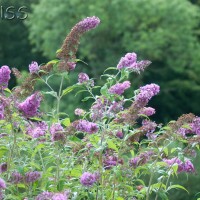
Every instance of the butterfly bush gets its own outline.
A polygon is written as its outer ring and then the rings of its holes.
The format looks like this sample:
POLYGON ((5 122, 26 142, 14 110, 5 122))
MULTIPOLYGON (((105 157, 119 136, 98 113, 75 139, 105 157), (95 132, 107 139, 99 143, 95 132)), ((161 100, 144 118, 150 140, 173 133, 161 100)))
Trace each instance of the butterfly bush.
POLYGON ((19 79, 23 78, 24 82, 11 90, 7 88, 10 77, 11 69, 5 65, 0 68, 0 195, 0 199, 47 200, 63 200, 100 199, 125 200, 132 199, 136 200, 165 199, 171 199, 171 189, 182 189, 187 192, 187 185, 182 186, 179 178, 182 173, 189 175, 198 172, 194 163, 198 156, 200 137, 200 118, 191 113, 182 115, 176 120, 170 121, 167 125, 159 124, 150 118, 157 111, 148 105, 151 99, 156 97, 162 90, 157 83, 143 84, 138 89, 133 90, 134 83, 133 78, 129 79, 130 75, 137 76, 147 68, 151 62, 147 60, 137 60, 138 55, 134 52, 124 54, 116 66, 107 69, 101 77, 102 85, 97 85, 96 81, 85 73, 79 67, 79 60, 75 57, 80 39, 84 34, 100 25, 99 17, 92 16, 82 20, 75 25, 65 39, 62 46, 56 53, 57 58, 40 66, 35 60, 27 67, 29 71, 25 78, 17 69, 12 69, 13 74, 19 79), (59 109, 62 102, 68 109, 68 105, 63 101, 63 97, 69 94, 79 95, 83 91, 85 95, 83 102, 90 100, 90 106, 79 105, 74 111, 76 118, 73 122, 70 118, 72 114, 59 109), (57 89, 47 81, 55 76, 60 77, 60 85, 57 89), (74 71, 78 72, 77 83, 70 85, 66 80, 70 79, 71 74, 74 78, 74 71), (43 83, 48 90, 38 92, 35 88, 38 82, 43 83), (51 109, 46 100, 50 94, 55 100, 55 104, 51 109), (42 103, 50 109, 44 112, 41 108, 42 103), (173 183, 179 181, 180 185, 173 183), (108 73, 112 70, 112 74, 108 73))

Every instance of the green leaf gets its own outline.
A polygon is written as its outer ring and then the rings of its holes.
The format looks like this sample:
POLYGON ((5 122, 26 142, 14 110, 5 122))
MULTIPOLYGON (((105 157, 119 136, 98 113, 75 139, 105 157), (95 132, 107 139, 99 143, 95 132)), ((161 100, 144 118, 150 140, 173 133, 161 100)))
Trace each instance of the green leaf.
POLYGON ((53 91, 49 91, 51 92, 43 92, 41 93, 48 94, 57 98, 57 92, 53 91))
POLYGON ((59 180, 58 184, 57 185, 57 189, 58 191, 62 191, 64 187, 64 185, 66 181, 67 180, 59 180))
POLYGON ((115 200, 123 200, 125 199, 121 197, 117 197, 117 199, 115 200))
POLYGON ((168 148, 166 146, 163 150, 166 156, 168 156, 168 148))
POLYGON ((59 48, 56 52, 57 55, 59 53, 63 50, 60 49, 59 48))
POLYGON ((75 62, 81 62, 87 65, 89 65, 87 63, 80 59, 75 59, 75 62))
POLYGON ((66 118, 62 120, 62 124, 67 127, 70 126, 71 122, 70 123, 70 118, 66 118))
POLYGON ((81 176, 82 172, 82 166, 79 165, 77 166, 71 170, 71 171, 70 175, 74 177, 78 177, 79 178, 81 176))
POLYGON ((117 68, 115 67, 109 67, 105 70, 104 70, 103 74, 104 73, 109 70, 117 70, 117 68))
POLYGON ((64 96, 69 93, 73 91, 75 87, 74 85, 72 86, 70 86, 63 90, 62 92, 62 96, 64 96))
POLYGON ((82 99, 83 102, 86 101, 90 100, 88 99, 93 99, 93 97, 89 97, 91 96, 87 97, 84 97, 86 98, 82 99))
POLYGON ((3 90, 11 94, 12 93, 10 89, 8 88, 6 88, 3 90))
POLYGON ((1 148, 0 146, 0 158, 4 156, 5 156, 5 155, 8 150, 6 147, 2 146, 1 148))
POLYGON ((135 154, 133 150, 130 150, 130 152, 133 158, 135 155, 135 154))
POLYGON ((32 119, 30 120, 37 121, 42 121, 42 119, 37 117, 33 117, 29 119, 32 119))
POLYGON ((108 94, 108 90, 107 85, 104 85, 101 89, 100 91, 102 95, 106 96, 107 98, 108 94))
POLYGON ((188 190, 184 187, 180 185, 176 184, 177 185, 172 185, 167 188, 167 192, 168 191, 172 189, 181 189, 185 191, 189 194, 188 190))
POLYGON ((73 136, 69 136, 69 138, 67 138, 71 141, 76 142, 81 142, 81 139, 77 138, 79 137, 73 136))
POLYGON ((112 140, 108 140, 107 143, 109 148, 116 150, 118 153, 118 148, 117 147, 113 142, 112 140))
POLYGON ((55 59, 50 61, 46 64, 48 65, 49 64, 55 64, 59 62, 61 60, 55 59))

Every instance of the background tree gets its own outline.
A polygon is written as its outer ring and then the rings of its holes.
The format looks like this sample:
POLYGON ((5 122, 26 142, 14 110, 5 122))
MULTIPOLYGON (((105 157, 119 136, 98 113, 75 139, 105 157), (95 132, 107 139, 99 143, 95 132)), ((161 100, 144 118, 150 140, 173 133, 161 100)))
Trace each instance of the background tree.
POLYGON ((161 85, 161 95, 157 99, 153 101, 152 105, 158 109, 156 117, 160 120, 165 116, 166 120, 177 117, 183 113, 192 112, 196 114, 200 113, 200 107, 198 106, 198 100, 200 96, 200 81, 198 77, 199 71, 200 58, 199 51, 200 49, 197 32, 197 27, 199 23, 199 8, 186 0, 171 0, 167 1, 163 0, 128 0, 124 1, 118 0, 100 1, 86 0, 88 1, 72 0, 67 1, 57 0, 41 0, 39 3, 33 6, 33 12, 27 21, 26 21, 30 31, 30 38, 32 42, 37 50, 42 50, 44 55, 50 58, 55 58, 55 52, 60 46, 65 36, 73 25, 84 17, 95 15, 101 19, 101 24, 96 30, 92 31, 83 37, 79 49, 79 58, 87 62, 90 65, 77 70, 87 72, 98 78, 98 74, 104 70, 106 66, 115 66, 119 60, 125 53, 134 51, 144 59, 148 59, 153 62, 150 68, 144 74, 142 79, 136 81, 139 85, 153 81, 161 85))
MULTIPOLYGON (((33 60, 37 60, 41 62, 45 60, 41 55, 40 50, 34 53, 32 52, 32 48, 33 48, 28 38, 28 30, 26 26, 24 24, 24 20, 17 19, 16 16, 13 20, 6 19, 2 16, 7 13, 5 12, 8 7, 13 6, 13 9, 9 10, 12 12, 14 11, 16 15, 18 10, 18 9, 23 6, 27 7, 26 11, 28 15, 29 15, 31 11, 30 2, 26 0, 17 1, 13 0, 4 0, 0 2, 0 6, 2 7, 1 13, 0 24, 0 66, 5 65, 7 65, 11 67, 15 67, 21 70, 22 69, 28 69, 28 64, 33 60)), ((12 82, 10 83, 10 87, 13 87, 15 84, 12 78, 12 82)))

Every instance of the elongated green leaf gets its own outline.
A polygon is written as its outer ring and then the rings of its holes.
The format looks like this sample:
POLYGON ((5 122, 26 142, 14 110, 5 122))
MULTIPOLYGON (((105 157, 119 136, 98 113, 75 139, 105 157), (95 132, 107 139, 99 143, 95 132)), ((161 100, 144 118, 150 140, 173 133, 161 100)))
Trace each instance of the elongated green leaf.
POLYGON ((67 88, 63 90, 62 95, 63 96, 64 96, 69 93, 73 91, 75 87, 76 86, 71 86, 67 87, 67 88))
POLYGON ((57 98, 57 93, 53 91, 49 91, 51 92, 43 92, 43 94, 48 94, 57 98))
POLYGON ((118 153, 118 148, 117 147, 113 142, 112 140, 108 140, 107 143, 109 148, 116 150, 118 153))
POLYGON ((71 122, 70 123, 70 118, 64 118, 66 119, 62 120, 62 124, 67 127, 68 126, 70 126, 71 122))
POLYGON ((177 185, 172 185, 167 188, 167 192, 168 191, 172 189, 181 189, 185 191, 189 194, 188 190, 184 187, 180 185, 176 184, 177 185))

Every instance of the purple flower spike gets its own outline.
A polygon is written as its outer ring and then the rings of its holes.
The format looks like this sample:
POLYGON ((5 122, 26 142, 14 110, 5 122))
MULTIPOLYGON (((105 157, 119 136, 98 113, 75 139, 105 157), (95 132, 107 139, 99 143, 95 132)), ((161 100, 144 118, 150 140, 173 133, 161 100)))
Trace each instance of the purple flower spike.
POLYGON ((79 120, 78 124, 75 125, 75 128, 79 131, 85 132, 91 134, 96 133, 98 130, 98 128, 96 124, 95 123, 84 120, 79 120))
POLYGON ((37 181, 40 177, 41 179, 41 173, 37 171, 33 171, 35 172, 27 172, 25 175, 25 179, 26 183, 31 183, 37 181))
POLYGON ((16 172, 13 172, 11 176, 11 182, 15 184, 21 183, 23 181, 23 177, 20 173, 16 172))
POLYGON ((169 168, 170 167, 175 164, 179 165, 178 166, 178 171, 179 173, 184 171, 184 164, 183 163, 179 158, 175 157, 171 159, 163 159, 164 162, 168 164, 169 168))
POLYGON ((37 111, 40 105, 41 97, 39 93, 37 91, 36 93, 30 96, 23 102, 18 105, 19 110, 23 112, 26 117, 33 117, 37 115, 37 111))
POLYGON ((81 177, 80 180, 81 184, 84 186, 90 187, 97 181, 96 176, 97 175, 88 172, 84 172, 81 177))
POLYGON ((89 80, 89 76, 85 73, 79 73, 78 78, 78 82, 81 84, 88 81, 89 80))
POLYGON ((7 163, 2 163, 0 166, 0 174, 7 171, 7 163))
POLYGON ((190 160, 186 160, 184 164, 184 171, 187 172, 195 172, 195 169, 191 161, 190 160))
POLYGON ((0 178, 0 191, 2 189, 6 189, 6 184, 4 180, 0 178))
POLYGON ((69 198, 64 194, 60 193, 56 193, 52 196, 52 200, 66 200, 69 198))
POLYGON ((122 83, 118 83, 112 86, 109 90, 110 93, 114 94, 118 94, 119 95, 123 94, 126 89, 130 88, 131 83, 129 81, 125 81, 122 83))
POLYGON ((5 65, 6 66, 2 66, 0 69, 0 87, 4 88, 3 89, 8 87, 8 82, 10 78, 10 75, 11 71, 9 67, 5 65))
POLYGON ((32 62, 29 66, 29 70, 31 74, 38 73, 39 69, 38 63, 34 61, 32 61, 32 62))
POLYGON ((67 66, 68 66, 70 71, 74 70, 76 66, 76 62, 67 62, 67 66))
POLYGON ((195 134, 200 135, 200 117, 195 117, 193 120, 192 124, 191 127, 192 125, 192 130, 195 134))
POLYGON ((48 126, 46 122, 39 122, 37 123, 33 123, 27 127, 27 134, 34 138, 38 138, 45 135, 47 130, 48 130, 48 126))
POLYGON ((51 200, 53 195, 53 193, 51 192, 50 192, 47 191, 43 192, 36 197, 36 200, 51 200))
POLYGON ((151 107, 146 107, 142 108, 139 112, 139 114, 142 114, 147 116, 151 116, 151 115, 155 114, 155 109, 151 107))
POLYGON ((128 68, 134 65, 136 65, 137 57, 136 53, 132 52, 134 53, 128 53, 124 56, 126 57, 122 57, 119 62, 117 66, 117 69, 128 68))
POLYGON ((100 21, 101 20, 97 17, 93 16, 94 17, 88 17, 79 22, 77 25, 83 33, 84 32, 85 32, 95 28, 99 25, 100 21))
POLYGON ((64 133, 63 132, 64 130, 60 123, 55 123, 54 125, 53 123, 50 129, 50 132, 52 136, 51 139, 53 141, 55 141, 64 140, 65 136, 64 138, 64 133))
POLYGON ((147 105, 150 99, 154 96, 158 94, 160 90, 160 87, 156 84, 149 84, 147 85, 146 85, 142 87, 140 87, 139 91, 140 89, 140 91, 138 95, 136 96, 135 100, 137 107, 141 108, 147 105))

